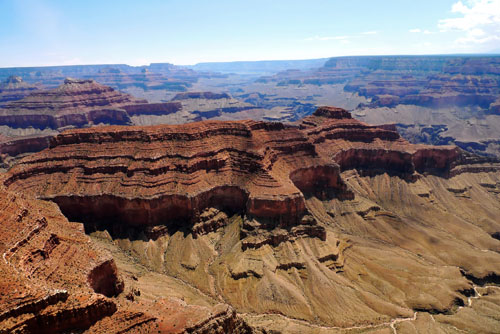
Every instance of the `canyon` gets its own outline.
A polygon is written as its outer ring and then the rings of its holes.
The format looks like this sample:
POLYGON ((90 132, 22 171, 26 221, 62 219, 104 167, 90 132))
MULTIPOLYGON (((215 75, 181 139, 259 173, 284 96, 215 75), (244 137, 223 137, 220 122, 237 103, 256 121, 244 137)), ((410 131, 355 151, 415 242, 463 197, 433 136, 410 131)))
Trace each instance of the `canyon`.
MULTIPOLYGON (((399 135, 394 124, 370 125, 354 118, 345 108, 319 107, 310 115, 289 123, 248 120, 226 121, 211 120, 175 125, 116 125, 68 129, 50 138, 47 149, 24 157, 1 176, 2 233, 3 281, 1 328, 8 332, 33 333, 35 324, 49 324, 55 332, 77 331, 88 333, 423 333, 494 333, 500 326, 500 239, 500 161, 472 154, 451 145, 435 146, 410 143, 399 135)), ((197 93, 175 99, 227 99, 231 97, 197 93)))
POLYGON ((453 56, 352 56, 330 58, 322 67, 306 70, 294 70, 290 69, 271 75, 265 75, 243 88, 243 95, 251 94, 256 91, 263 93, 274 92, 273 96, 260 96, 269 104, 274 100, 278 102, 276 94, 286 96, 293 91, 296 97, 294 109, 306 108, 310 111, 317 103, 338 105, 351 110, 356 118, 374 124, 396 123, 405 138, 415 143, 440 144, 454 144, 466 150, 484 155, 500 156, 498 149, 500 141, 497 134, 500 127, 498 111, 500 72, 500 57, 496 55, 461 55, 453 56))
MULTIPOLYGON (((319 105, 335 105, 352 111, 355 118, 373 124, 395 123, 403 137, 413 143, 440 145, 452 144, 471 152, 488 156, 500 157, 500 116, 498 112, 500 100, 499 81, 500 56, 494 55, 444 55, 440 56, 353 56, 291 61, 271 61, 212 63, 204 63, 191 66, 178 66, 166 63, 159 63, 135 67, 122 64, 12 68, 0 68, 0 80, 6 80, 11 76, 21 77, 25 84, 45 89, 55 88, 63 83, 66 77, 74 77, 85 80, 91 80, 152 103, 168 103, 173 101, 178 94, 193 93, 227 94, 231 97, 215 100, 191 98, 183 103, 185 112, 174 115, 138 117, 132 120, 135 125, 175 124, 206 119, 231 120, 249 119, 270 121, 293 122, 311 114, 319 105)), ((7 135, 7 131, 0 129, 1 134, 7 135)), ((18 98, 23 96, 14 94, 10 97, 18 98)))
POLYGON ((25 83, 20 76, 9 76, 4 82, 0 83, 0 107, 6 104, 7 102, 22 99, 30 94, 34 91, 38 89, 36 85, 25 83))
POLYGON ((0 182, 0 253, 1 288, 0 333, 386 333, 496 333, 500 327, 500 173, 499 56, 393 56, 341 57, 303 61, 208 63, 185 67, 162 63, 136 67, 121 64, 0 69, 0 182))
POLYGON ((118 91, 108 86, 102 85, 90 79, 78 79, 66 78, 63 84, 56 88, 48 90, 42 89, 35 91, 20 99, 8 102, 0 107, 0 131, 3 135, 0 139, 0 145, 1 167, 8 168, 19 158, 29 153, 36 152, 48 147, 49 139, 64 129, 114 124, 127 125, 139 124, 144 125, 168 123, 181 123, 209 118, 239 111, 256 109, 251 105, 234 99, 227 94, 215 94, 207 92, 177 94, 170 102, 149 103, 145 100, 118 91))

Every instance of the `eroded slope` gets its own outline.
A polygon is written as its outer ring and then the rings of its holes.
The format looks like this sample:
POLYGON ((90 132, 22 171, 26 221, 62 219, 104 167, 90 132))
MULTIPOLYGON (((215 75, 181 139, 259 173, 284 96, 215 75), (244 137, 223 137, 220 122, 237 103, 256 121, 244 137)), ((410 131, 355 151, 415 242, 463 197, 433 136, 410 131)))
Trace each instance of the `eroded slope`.
MULTIPOLYGON (((255 330, 329 333, 346 332, 413 333, 429 331, 451 333, 462 331, 492 333, 500 327, 499 313, 500 241, 499 205, 500 179, 497 162, 465 155, 454 147, 437 147, 408 144, 389 126, 373 126, 354 120, 344 109, 325 107, 294 125, 249 121, 196 123, 176 126, 118 127, 72 130, 56 136, 49 149, 26 158, 9 172, 4 183, 9 189, 56 202, 67 217, 85 223, 85 229, 98 243, 112 251, 125 274, 125 279, 146 293, 133 297, 134 304, 166 310, 156 299, 171 288, 174 280, 191 287, 188 299, 213 305, 218 302, 234 307, 255 330)), ((164 323, 164 332, 173 329, 164 323)))

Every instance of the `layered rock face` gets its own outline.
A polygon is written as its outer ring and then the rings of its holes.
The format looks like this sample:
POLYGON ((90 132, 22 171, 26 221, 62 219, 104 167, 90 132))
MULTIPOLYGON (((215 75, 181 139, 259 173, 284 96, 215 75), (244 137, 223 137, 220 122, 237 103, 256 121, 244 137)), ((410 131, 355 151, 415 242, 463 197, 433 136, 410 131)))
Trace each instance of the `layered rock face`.
POLYGON ((11 101, 18 100, 22 99, 30 94, 34 91, 38 89, 35 85, 26 83, 18 76, 10 76, 2 83, 0 83, 0 107, 11 101))
POLYGON ((42 198, 54 200, 71 219, 79 220, 83 218, 106 221, 113 217, 130 225, 158 225, 169 220, 186 220, 194 223, 200 213, 207 208, 216 206, 236 212, 243 211, 252 216, 278 219, 280 223, 298 221, 305 212, 304 193, 320 196, 350 196, 339 176, 341 170, 355 169, 376 172, 392 171, 407 177, 417 170, 423 174, 429 165, 421 162, 435 150, 441 158, 439 167, 445 174, 459 154, 452 147, 432 148, 407 144, 395 131, 367 125, 351 118, 349 113, 339 108, 323 107, 296 125, 248 121, 194 123, 174 126, 96 128, 69 131, 54 137, 48 150, 31 156, 15 167, 6 183, 13 189, 21 189, 42 198), (100 179, 98 186, 83 180, 100 179), (320 195, 323 191, 336 192, 320 195))
POLYGON ((453 106, 477 106, 486 110, 500 95, 499 85, 500 79, 500 57, 492 57, 426 56, 369 56, 367 57, 345 57, 331 58, 323 67, 313 71, 286 71, 271 77, 260 78, 260 82, 276 82, 280 85, 304 85, 345 84, 344 91, 352 92, 371 99, 370 107, 393 107, 399 104, 414 105, 436 108, 443 108, 453 106))
MULTIPOLYGON (((356 67, 351 67, 353 75, 345 87, 347 91, 357 92, 361 95, 372 98, 374 106, 394 106, 398 104, 408 104, 440 108, 450 106, 458 106, 473 105, 488 108, 500 93, 498 87, 500 68, 500 61, 498 57, 456 57, 428 56, 426 57, 366 57, 362 59, 352 58, 353 62, 364 68, 364 72, 356 73, 356 67)), ((333 59, 325 64, 325 70, 329 72, 339 68, 340 64, 346 63, 346 59, 333 59)))
POLYGON ((358 119, 375 124, 393 122, 401 125, 404 137, 413 142, 436 144, 451 143, 471 152, 486 155, 500 156, 498 131, 500 127, 500 118, 498 118, 498 101, 500 94, 500 56, 398 56, 382 57, 356 57, 334 58, 327 62, 324 67, 314 72, 303 73, 301 78, 294 78, 302 83, 311 78, 320 78, 341 79, 346 93, 351 93, 355 96, 365 97, 367 101, 360 102, 353 112, 358 119), (434 132, 433 127, 439 127, 439 132, 434 132), (350 71, 345 75, 338 74, 344 71, 350 71))
POLYGON ((119 124, 125 124, 129 122, 128 115, 122 110, 120 114, 119 107, 139 103, 146 103, 146 101, 138 101, 128 95, 120 93, 109 87, 100 85, 91 80, 66 79, 63 85, 53 90, 34 93, 22 100, 9 103, 2 108, 0 118, 0 124, 16 128, 32 127, 40 129, 48 128, 55 129, 68 126, 75 126, 80 127, 94 122, 97 124, 107 111, 109 120, 114 120, 119 124))
POLYGON ((0 169, 7 169, 21 157, 30 152, 38 152, 48 147, 50 140, 55 134, 49 135, 36 135, 30 136, 8 137, 0 136, 0 169))
MULTIPOLYGON (((461 331, 492 333, 500 324, 492 315, 500 308, 500 259, 499 222, 500 166, 496 160, 482 159, 449 146, 412 145, 400 137, 392 125, 372 126, 354 119, 342 108, 321 107, 312 115, 292 124, 252 121, 209 121, 180 125, 137 127, 112 126, 69 130, 53 138, 49 149, 26 157, 9 171, 2 182, 10 191, 53 201, 69 219, 82 222, 94 245, 112 252, 116 267, 105 259, 86 271, 86 287, 97 293, 113 296, 120 290, 117 284, 109 285, 105 278, 124 276, 125 293, 108 300, 118 301, 116 313, 93 324, 88 332, 241 333, 302 333, 358 331, 362 333, 387 332, 405 333, 461 331)), ((46 249, 57 243, 52 239, 46 249)))
MULTIPOLYGON (((109 254, 92 246, 89 238, 85 235, 81 224, 68 222, 53 203, 40 201, 7 191, 1 186, 0 193, 0 214, 2 222, 0 226, 1 231, 0 250, 2 257, 0 264, 1 277, 0 284, 1 296, 0 331, 7 333, 52 333, 86 329, 99 320, 114 313, 117 308, 116 303, 98 294, 87 283, 89 275, 107 263, 114 265, 114 261, 109 254)), ((123 284, 117 274, 100 277, 101 282, 111 287, 116 294, 123 290, 123 284)))
MULTIPOLYGON (((22 194, 9 192, 2 186, 0 190, 0 250, 2 257, 0 264, 0 333, 66 333, 70 332, 89 333, 150 333, 154 332, 171 333, 254 333, 246 323, 239 318, 233 308, 223 304, 211 303, 188 305, 182 300, 168 295, 154 303, 146 299, 137 304, 124 297, 124 282, 110 253, 90 240, 80 223, 69 222, 61 213, 54 203, 40 201, 22 194)), ((182 287, 177 287, 177 291, 182 291, 182 287)))
POLYGON ((0 68, 0 79, 4 80, 11 76, 20 76, 27 82, 31 84, 40 83, 47 87, 54 88, 58 86, 68 77, 76 77, 86 79, 94 79, 100 83, 105 85, 109 85, 116 89, 138 88, 147 90, 170 89, 174 91, 183 91, 193 83, 196 82, 200 74, 192 70, 182 67, 166 63, 159 63, 146 66, 135 67, 123 64, 101 65, 83 65, 61 66, 37 67, 9 68, 0 68))
POLYGON ((200 92, 187 92, 178 94, 171 100, 181 103, 183 110, 194 116, 193 120, 202 120, 225 116, 244 111, 251 111, 256 108, 254 105, 235 99, 226 93, 200 92))
MULTIPOLYGON (((342 190, 342 185, 338 178, 339 168, 318 156, 314 147, 298 128, 276 124, 251 121, 235 122, 210 122, 171 126, 137 127, 118 127, 67 132, 56 137, 51 144, 51 149, 40 154, 50 154, 44 158, 47 168, 43 173, 33 173, 33 177, 47 177, 59 178, 60 185, 75 181, 79 184, 69 192, 65 192, 62 187, 40 197, 52 198, 60 204, 63 209, 77 214, 78 218, 89 215, 103 220, 116 215, 129 224, 142 225, 157 225, 169 219, 192 220, 207 207, 217 206, 237 212, 244 211, 259 217, 285 217, 299 219, 305 209, 303 195, 290 178, 290 173, 311 168, 329 168, 334 173, 327 177, 329 184, 342 190), (78 181, 86 175, 98 176, 103 173, 112 177, 98 188, 86 186, 78 181), (46 159, 61 161, 65 173, 46 159), (119 186, 115 180, 123 179, 119 186), (55 153, 59 158, 51 157, 55 153)), ((18 182, 30 182, 26 177, 29 173, 22 175, 16 173, 8 182, 14 188, 18 182)), ((33 156, 33 168, 39 160, 33 156)), ((31 189, 34 194, 41 189, 31 189)))
MULTIPOLYGON (((500 156, 499 143, 500 119, 498 115, 499 81, 499 56, 362 56, 358 57, 332 57, 322 68, 307 70, 289 70, 258 79, 256 84, 240 85, 242 93, 232 92, 235 97, 268 109, 286 105, 292 114, 282 113, 280 120, 295 120, 311 113, 318 104, 335 104, 352 111, 356 118, 372 124, 397 123, 405 128, 410 127, 409 131, 402 131, 402 135, 413 142, 431 144, 451 143, 471 152, 486 155, 500 156), (443 130, 436 135, 427 133, 435 126, 439 126, 443 130)), ((273 115, 269 110, 266 116, 273 115)))
POLYGON ((186 91, 197 78, 196 74, 191 72, 185 73, 177 73, 180 71, 173 65, 169 71, 152 71, 146 67, 142 68, 140 72, 136 73, 123 68, 116 67, 112 65, 106 68, 102 68, 96 73, 85 77, 93 79, 102 84, 107 85, 120 90, 139 89, 146 91, 164 90, 173 91, 186 91))
POLYGON ((92 80, 66 79, 64 84, 55 89, 34 92, 25 98, 5 104, 0 110, 0 131, 7 135, 0 145, 0 153, 3 157, 3 164, 9 165, 9 158, 29 152, 35 152, 47 147, 48 138, 64 128, 73 127, 87 127, 102 124, 119 124, 128 125, 133 123, 132 117, 144 116, 164 116, 178 112, 183 106, 179 103, 150 103, 119 92, 110 87, 101 85, 92 80))

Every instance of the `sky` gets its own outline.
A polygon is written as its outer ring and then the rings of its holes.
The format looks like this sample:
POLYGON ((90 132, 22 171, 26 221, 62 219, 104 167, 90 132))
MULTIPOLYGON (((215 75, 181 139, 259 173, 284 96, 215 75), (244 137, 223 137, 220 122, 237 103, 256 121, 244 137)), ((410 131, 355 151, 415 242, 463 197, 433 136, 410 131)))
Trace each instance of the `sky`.
POLYGON ((118 0, 0 0, 0 67, 124 63, 135 66, 158 62, 167 62, 182 65, 216 61, 309 59, 351 55, 449 54, 464 53, 500 53, 500 0, 309 0, 305 1, 285 0, 118 0))

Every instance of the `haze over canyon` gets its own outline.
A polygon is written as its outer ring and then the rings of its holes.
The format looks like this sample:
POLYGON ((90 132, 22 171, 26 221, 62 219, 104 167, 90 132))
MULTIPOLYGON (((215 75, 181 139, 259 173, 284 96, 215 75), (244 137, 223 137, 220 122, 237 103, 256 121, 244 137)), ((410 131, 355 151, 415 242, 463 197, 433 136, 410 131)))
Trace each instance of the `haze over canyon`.
POLYGON ((0 69, 2 79, 0 116, 2 173, 3 314, 0 326, 6 332, 23 333, 83 331, 90 333, 305 333, 439 333, 470 332, 493 333, 500 327, 500 256, 500 165, 497 133, 500 72, 500 56, 376 56, 335 58, 305 61, 200 64, 189 68, 166 64, 137 67, 114 65, 0 69))
POLYGON ((35 334, 125 334, 144 333, 189 334, 500 334, 500 0, 386 1, 198 1, 109 1, 5 0, 0 6, 0 333, 35 334))

